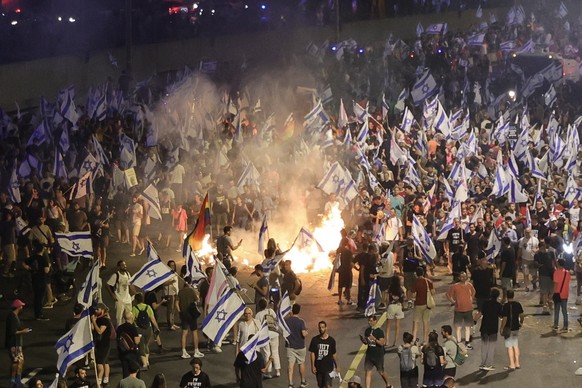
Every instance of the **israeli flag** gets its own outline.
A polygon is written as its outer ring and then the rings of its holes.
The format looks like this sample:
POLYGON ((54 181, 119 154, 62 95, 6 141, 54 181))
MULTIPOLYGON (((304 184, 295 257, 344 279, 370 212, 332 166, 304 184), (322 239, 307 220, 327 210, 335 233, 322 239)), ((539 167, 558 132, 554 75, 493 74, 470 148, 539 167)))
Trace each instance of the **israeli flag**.
POLYGON ((162 220, 161 208, 159 202, 159 197, 158 190, 150 183, 147 188, 142 192, 141 196, 149 206, 148 215, 153 218, 158 220, 162 220))
POLYGON ((435 24, 430 24, 424 32, 429 35, 444 34, 442 35, 446 34, 447 30, 448 30, 447 23, 439 23, 435 24))
POLYGON ((70 147, 70 142, 68 130, 66 126, 64 126, 63 130, 59 139, 59 145, 61 150, 66 153, 70 147))
POLYGON ((419 248, 423 258, 427 263, 432 263, 437 254, 436 249, 432 240, 426 231, 426 230, 422 224, 415 215, 413 215, 412 234, 413 239, 417 247, 419 248))
POLYGON ((557 82, 563 78, 563 66, 559 61, 554 61, 539 72, 548 82, 553 83, 557 82))
POLYGON ((186 244, 186 264, 185 262, 186 270, 186 276, 190 277, 193 284, 197 283, 202 279, 207 277, 205 273, 202 269, 202 266, 196 254, 196 252, 191 249, 190 244, 186 244))
POLYGON ((486 258, 489 263, 493 263, 494 259, 499 253, 501 249, 501 242, 497 234, 496 229, 492 229, 490 233, 487 246, 485 249, 486 258))
POLYGON ((546 107, 551 109, 556 102, 557 100, 557 96, 556 91, 553 85, 554 84, 551 84, 549 89, 544 95, 544 100, 546 107))
POLYGON ((414 104, 418 105, 428 98, 434 95, 438 91, 438 87, 434 78, 431 74, 429 70, 426 70, 420 78, 415 84, 412 89, 411 94, 414 104))
POLYGON ((263 272, 268 275, 269 274, 277 267, 284 257, 288 251, 286 251, 279 254, 272 256, 274 257, 264 259, 262 263, 261 264, 263 268, 263 272))
POLYGON ((90 317, 87 309, 81 315, 81 317, 77 323, 64 335, 58 340, 55 346, 58 357, 57 364, 57 368, 61 376, 66 376, 67 369, 82 358, 94 348, 94 344, 92 336, 90 317))
POLYGON ((220 345, 226 335, 234 325, 242 316, 245 308, 245 304, 239 295, 234 290, 230 289, 220 297, 218 301, 205 318, 201 327, 204 334, 216 344, 220 345))
POLYGON ((405 101, 408 96, 408 89, 406 88, 404 88, 400 93, 397 99, 396 103, 394 107, 396 110, 401 111, 405 108, 405 101))
POLYGON ((529 201, 529 197, 524 191, 521 185, 515 176, 512 176, 510 173, 509 188, 507 196, 509 203, 525 203, 529 201))
POLYGON ((414 122, 414 117, 412 113, 408 108, 409 107, 405 107, 404 115, 403 116, 401 126, 402 131, 406 133, 409 133, 411 129, 414 122))
POLYGON ((50 140, 48 134, 47 129, 46 131, 44 121, 42 121, 32 134, 27 143, 27 146, 35 144, 40 145, 50 140))
POLYGON ((298 250, 309 246, 313 244, 315 245, 319 252, 324 252, 324 250, 320 243, 316 239, 314 235, 303 227, 302 227, 299 233, 295 239, 293 245, 298 244, 298 250))
POLYGON ((529 229, 531 229, 532 225, 531 218, 530 210, 528 205, 527 204, 525 208, 526 218, 525 227, 529 229))
POLYGON ((366 303, 365 310, 365 316, 369 317, 376 314, 376 300, 377 300, 376 296, 378 292, 378 281, 379 280, 376 279, 372 280, 371 285, 366 303))
POLYGON ((21 202, 21 197, 20 186, 17 172, 15 167, 12 172, 8 187, 8 191, 11 199, 13 203, 18 204, 22 203, 21 202))
POLYGON ((366 103, 366 107, 364 108, 358 103, 357 102, 353 102, 353 107, 354 113, 358 122, 362 124, 365 120, 366 117, 367 119, 369 102, 366 103))
POLYGON ((567 16, 568 12, 567 8, 563 2, 561 2, 558 11, 558 17, 562 19, 567 16))
POLYGON ((368 137, 369 132, 368 117, 364 117, 364 123, 363 123, 356 139, 358 143, 362 143, 366 141, 368 137))
POLYGON ((58 100, 60 101, 59 108, 60 114, 69 121, 75 126, 78 122, 79 116, 76 110, 76 106, 74 100, 75 92, 73 87, 70 87, 59 92, 58 100))
POLYGON ((287 290, 281 299, 276 313, 277 317, 276 316, 278 326, 280 327, 284 338, 289 337, 291 331, 286 321, 285 322, 285 318, 291 311, 291 305, 289 296, 287 290))
POLYGON ((258 186, 260 183, 260 174, 252 162, 249 162, 245 168, 241 176, 237 182, 237 187, 240 188, 244 187, 246 185, 253 185, 258 186))
POLYGON ((86 278, 84 282, 81 287, 77 296, 77 302, 81 304, 86 308, 92 305, 98 293, 99 273, 99 260, 94 260, 91 268, 87 274, 86 278))
MULTIPOLYGON (((142 266, 138 272, 134 274, 130 280, 130 284, 132 284, 144 291, 152 291, 161 285, 167 282, 171 277, 176 276, 175 272, 173 271, 164 263, 158 258, 153 260, 149 260, 142 266)), ((155 248, 151 247, 151 243, 147 243, 150 245, 150 252, 155 252, 155 248)))
POLYGON ((546 180, 546 177, 538 165, 538 163, 534 157, 528 149, 526 153, 527 157, 527 161, 529 169, 533 177, 536 178, 546 180))
POLYGON ((452 201, 453 200, 455 195, 448 181, 448 180, 443 177, 442 181, 443 185, 444 194, 452 201))
POLYGON ((536 46, 535 42, 531 39, 524 44, 518 52, 521 53, 533 53, 535 50, 535 46, 536 46))
POLYGON ((81 232, 55 233, 56 240, 59 245, 64 252, 71 256, 81 256, 91 258, 93 257, 93 250, 91 236, 90 232, 86 231, 81 232))
POLYGON ((452 130, 451 127, 451 123, 449 118, 441 104, 438 100, 438 107, 436 116, 433 124, 436 130, 440 131, 444 135, 446 139, 450 139, 452 130))
POLYGON ((268 345, 270 339, 268 325, 266 320, 264 320, 261 327, 258 332, 253 335, 251 339, 250 339, 241 346, 240 350, 244 355, 247 360, 247 365, 255 361, 257 357, 257 350, 267 345, 268 345))
POLYGON ((509 179, 502 165, 499 160, 500 158, 500 154, 498 158, 496 174, 493 188, 491 194, 499 198, 505 194, 509 189, 509 179))
POLYGON ((483 14, 482 8, 481 5, 479 5, 476 12, 476 17, 478 18, 482 18, 483 14))
POLYGON ((461 208, 460 203, 454 203, 454 204, 438 236, 437 235, 437 240, 441 241, 446 239, 450 230, 454 228, 454 218, 460 219, 461 215, 461 208))
POLYGON ((422 25, 419 20, 418 24, 417 22, 416 31, 416 36, 420 38, 424 31, 424 29, 422 25))
POLYGON ((339 114, 338 118, 337 123, 338 128, 343 128, 349 124, 348 117, 344 106, 343 99, 340 99, 340 105, 339 114))
POLYGON ((501 51, 505 52, 509 52, 514 50, 515 48, 515 42, 513 41, 505 41, 501 43, 499 47, 501 51))
POLYGON ((268 215, 264 214, 261 226, 259 230, 258 247, 258 253, 262 255, 265 249, 265 244, 267 236, 268 229, 267 220, 267 216, 268 215))
POLYGON ((55 149, 55 154, 54 165, 53 174, 58 178, 63 178, 68 179, 68 176, 65 165, 62 155, 58 149, 55 149))
POLYGON ((476 34, 471 36, 467 38, 467 44, 470 46, 482 46, 484 42, 485 34, 483 33, 479 33, 481 34, 476 34))

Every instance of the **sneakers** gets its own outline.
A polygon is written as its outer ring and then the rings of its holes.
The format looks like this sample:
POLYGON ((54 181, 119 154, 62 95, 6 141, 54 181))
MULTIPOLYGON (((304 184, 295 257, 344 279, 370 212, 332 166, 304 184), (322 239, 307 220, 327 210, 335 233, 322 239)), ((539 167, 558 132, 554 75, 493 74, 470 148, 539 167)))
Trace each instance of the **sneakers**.
POLYGON ((569 331, 568 327, 564 327, 560 329, 560 333, 567 333, 569 331))
POLYGON ((194 357, 199 358, 203 358, 204 356, 204 354, 198 350, 195 350, 194 355, 194 357))
POLYGON ((344 304, 345 303, 341 300, 338 300, 337 304, 340 305, 340 306, 344 304))
POLYGON ((215 353, 222 353, 222 350, 220 346, 215 346, 213 350, 214 350, 215 353))
POLYGON ((484 366, 479 369, 481 369, 487 371, 494 371, 495 369, 495 367, 493 366, 484 366))
POLYGON ((348 299, 347 304, 348 305, 353 305, 353 301, 350 299, 348 299))
POLYGON ((136 255, 136 254, 132 252, 129 256, 131 257, 135 257, 136 255))
POLYGON ((305 381, 303 381, 302 383, 301 381, 300 388, 304 388, 308 386, 308 383, 305 381))
POLYGON ((53 309, 53 307, 54 307, 52 303, 48 303, 44 305, 43 308, 44 309, 53 309))
POLYGON ((379 310, 384 310, 386 309, 386 305, 384 303, 380 303, 378 307, 379 310))
POLYGON ((39 321, 49 321, 50 319, 46 317, 41 315, 42 316, 37 317, 36 320, 39 321))
POLYGON ((466 348, 470 350, 473 350, 473 347, 471 343, 466 343, 466 348))
POLYGON ((185 350, 183 350, 182 353, 181 358, 186 359, 187 359, 191 358, 190 354, 185 350))

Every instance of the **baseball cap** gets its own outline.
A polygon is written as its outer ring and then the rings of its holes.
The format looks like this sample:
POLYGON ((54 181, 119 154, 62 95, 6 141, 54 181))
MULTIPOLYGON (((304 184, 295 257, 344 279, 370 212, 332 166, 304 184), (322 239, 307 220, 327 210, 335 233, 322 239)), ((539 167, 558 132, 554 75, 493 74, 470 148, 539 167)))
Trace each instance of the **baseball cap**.
POLYGON ((16 299, 12 302, 11 307, 13 308, 25 307, 25 303, 18 299, 16 299))
POLYGON ((354 383, 362 385, 361 384, 361 380, 359 376, 353 376, 349 381, 349 383, 354 383))

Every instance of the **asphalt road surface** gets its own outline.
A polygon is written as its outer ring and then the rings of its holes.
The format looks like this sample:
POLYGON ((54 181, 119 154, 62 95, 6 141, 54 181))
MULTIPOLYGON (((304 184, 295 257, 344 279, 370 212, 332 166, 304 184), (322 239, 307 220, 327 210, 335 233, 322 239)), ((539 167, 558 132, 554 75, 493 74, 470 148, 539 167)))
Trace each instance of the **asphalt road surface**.
MULTIPOLYGON (((477 334, 468 361, 457 369, 458 386, 533 387, 582 386, 582 377, 574 374, 582 362, 582 329, 576 321, 580 313, 578 307, 574 305, 575 285, 573 281, 568 311, 570 316, 570 332, 558 335, 551 331, 553 317, 540 315, 542 309, 534 307, 538 299, 538 294, 517 289, 516 297, 524 306, 527 316, 519 338, 521 353, 521 369, 510 373, 502 369, 507 364, 507 357, 502 340, 497 343, 495 363, 496 370, 491 372, 479 371, 481 345, 477 334)), ((317 322, 323 320, 327 321, 329 334, 336 339, 342 377, 350 377, 355 374, 363 378, 363 348, 358 338, 368 325, 366 319, 355 311, 355 306, 337 306, 337 298, 326 288, 329 274, 325 272, 302 274, 303 290, 297 301, 302 305, 301 317, 305 320, 309 331, 308 344, 311 337, 317 333, 317 322)), ((51 321, 41 322, 33 320, 32 307, 26 306, 22 316, 24 324, 34 330, 24 339, 25 367, 25 376, 37 375, 48 385, 54 379, 56 359, 55 342, 64 332, 64 322, 71 314, 73 303, 66 305, 58 305, 44 313, 51 321)), ((164 346, 170 349, 165 355, 152 354, 150 370, 140 373, 148 387, 157 373, 164 373, 170 386, 177 386, 182 375, 189 370, 189 361, 181 359, 179 331, 170 331, 163 324, 161 336, 164 346)), ((213 387, 236 387, 234 370, 232 365, 235 357, 233 345, 225 345, 221 354, 205 351, 203 369, 210 377, 213 387)), ((442 324, 452 324, 453 309, 443 295, 452 278, 437 270, 435 285, 437 289, 437 306, 431 320, 431 326, 438 330, 442 324)), ((113 243, 110 248, 109 268, 101 272, 104 280, 110 276, 117 260, 124 259, 128 264, 130 272, 134 273, 146 260, 145 254, 134 258, 129 257, 129 246, 113 243)), ((4 296, 0 301, 1 312, 0 331, 4 333, 5 319, 12 290, 20 284, 17 276, 13 279, 0 279, 0 291, 4 296)), ((393 348, 385 357, 385 367, 393 386, 400 386, 398 377, 399 361, 393 348)), ((281 340, 280 351, 282 366, 282 377, 264 381, 264 387, 287 387, 285 349, 281 340)), ((8 387, 9 363, 7 351, 0 352, 0 387, 8 387)), ((120 365, 114 350, 109 361, 112 369, 110 386, 117 386, 121 375, 120 365)), ((162 260, 179 259, 180 254, 172 250, 159 250, 162 260)), ((405 313, 401 331, 412 331, 411 311, 405 313)), ((247 283, 251 269, 246 267, 240 271, 239 279, 243 285, 247 283)), ((310 387, 316 387, 315 378, 307 367, 307 380, 310 387)), ((374 374, 372 387, 384 386, 378 374, 374 374)), ((104 291, 105 304, 113 306, 108 293, 104 291)), ((165 311, 160 310, 161 322, 165 323, 165 311)), ((300 380, 296 371, 295 386, 299 385, 300 380)), ((336 379, 333 386, 340 386, 336 379)))

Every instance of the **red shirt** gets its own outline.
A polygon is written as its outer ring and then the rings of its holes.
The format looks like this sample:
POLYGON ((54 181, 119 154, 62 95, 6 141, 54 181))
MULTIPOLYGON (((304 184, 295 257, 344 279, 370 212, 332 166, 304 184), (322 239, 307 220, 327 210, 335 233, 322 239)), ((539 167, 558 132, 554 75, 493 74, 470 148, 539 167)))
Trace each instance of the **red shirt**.
POLYGON ((570 281, 571 277, 569 272, 563 268, 555 271, 553 276, 554 288, 554 293, 560 293, 561 299, 568 299, 569 293, 569 289, 570 281), (562 285, 563 282, 563 287, 562 285))

